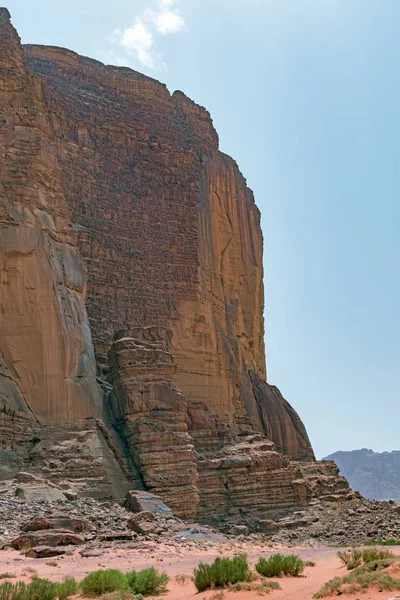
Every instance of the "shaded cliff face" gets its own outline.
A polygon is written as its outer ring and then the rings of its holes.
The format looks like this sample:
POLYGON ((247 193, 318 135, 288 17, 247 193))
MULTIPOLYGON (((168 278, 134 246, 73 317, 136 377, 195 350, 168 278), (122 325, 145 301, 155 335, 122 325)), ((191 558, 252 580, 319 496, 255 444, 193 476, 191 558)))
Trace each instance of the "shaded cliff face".
POLYGON ((270 385, 261 379, 254 373, 250 373, 254 393, 257 403, 260 417, 265 435, 274 441, 277 451, 289 456, 295 460, 306 461, 315 460, 314 453, 305 428, 298 414, 288 402, 283 397, 278 388, 270 385))
POLYGON ((77 235, 70 222, 68 206, 61 185, 61 171, 57 161, 54 134, 48 120, 48 111, 43 102, 41 80, 28 71, 17 33, 10 23, 10 15, 6 9, 0 9, 0 152, 0 401, 3 414, 20 416, 42 424, 57 423, 77 423, 86 418, 100 414, 100 393, 95 382, 95 363, 85 305, 85 269, 76 247, 77 235))
MULTIPOLYGON (((46 82, 46 99, 58 140, 58 156, 63 172, 63 186, 72 210, 72 219, 79 232, 79 248, 88 268, 87 306, 94 339, 100 378, 106 379, 110 371, 107 356, 115 331, 122 329, 129 331, 138 326, 168 326, 173 332, 170 349, 178 368, 173 381, 189 402, 203 401, 224 423, 264 432, 264 423, 249 374, 250 369, 262 379, 266 376, 264 352, 262 238, 259 213, 252 195, 234 160, 218 151, 218 139, 208 113, 178 91, 171 95, 163 84, 128 69, 109 67, 59 48, 28 45, 25 49, 29 67, 46 82)), ((278 443, 294 459, 304 459, 310 443, 289 431, 290 443, 278 443)))
POLYGON ((400 501, 400 451, 377 453, 371 450, 365 449, 350 451, 339 451, 329 456, 325 460, 334 460, 337 464, 340 470, 341 475, 347 478, 352 488, 359 491, 366 498, 378 500, 393 500, 400 501))
POLYGON ((178 367, 174 381, 188 400, 206 400, 209 407, 223 418, 247 427, 249 414, 253 425, 261 428, 247 371, 250 367, 265 377, 263 334, 262 242, 258 209, 234 161, 218 152, 218 139, 208 113, 177 91, 172 97, 164 85, 130 70, 108 67, 60 49, 28 45, 26 52, 30 68, 42 76, 47 85, 47 95, 59 141, 59 159, 63 167, 63 185, 72 209, 73 220, 79 231, 79 247, 89 271, 87 304, 101 375, 108 373, 107 353, 115 330, 137 326, 160 325, 173 328, 172 352, 178 367))

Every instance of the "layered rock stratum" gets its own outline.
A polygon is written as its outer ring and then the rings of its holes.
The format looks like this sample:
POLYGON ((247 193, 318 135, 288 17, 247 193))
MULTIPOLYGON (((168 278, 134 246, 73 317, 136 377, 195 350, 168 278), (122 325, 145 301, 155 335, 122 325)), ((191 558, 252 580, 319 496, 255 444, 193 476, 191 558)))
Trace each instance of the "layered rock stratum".
POLYGON ((0 274, 0 477, 11 478, 21 469, 40 474, 75 494, 102 499, 122 497, 128 489, 150 490, 160 495, 179 517, 208 521, 288 509, 305 505, 316 492, 342 499, 351 493, 329 463, 317 465, 301 418, 275 387, 267 384, 264 343, 262 238, 259 210, 235 161, 218 150, 218 137, 208 112, 180 92, 170 93, 164 84, 127 68, 107 66, 62 48, 21 44, 6 8, 0 10, 0 208, 0 274))

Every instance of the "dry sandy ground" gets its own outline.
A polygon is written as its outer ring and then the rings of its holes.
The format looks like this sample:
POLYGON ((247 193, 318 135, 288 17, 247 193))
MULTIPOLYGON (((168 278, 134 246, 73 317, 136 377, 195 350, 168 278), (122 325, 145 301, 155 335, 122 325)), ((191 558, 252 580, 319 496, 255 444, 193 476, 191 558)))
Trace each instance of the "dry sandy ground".
MULTIPOLYGON (((182 585, 174 580, 175 576, 183 574, 190 576, 200 561, 211 562, 217 556, 230 556, 239 551, 246 552, 253 566, 260 555, 268 557, 272 552, 294 553, 299 554, 303 559, 316 561, 316 566, 306 568, 304 576, 297 578, 279 578, 281 590, 272 592, 267 596, 272 600, 311 600, 314 593, 320 589, 324 583, 336 575, 341 575, 345 573, 336 555, 336 550, 332 548, 296 548, 286 549, 276 546, 272 549, 266 546, 256 546, 252 544, 224 544, 210 549, 186 548, 145 543, 138 549, 113 550, 100 557, 90 558, 82 558, 77 552, 73 555, 51 559, 29 559, 12 550, 0 552, 0 573, 13 573, 19 579, 28 581, 33 568, 39 576, 59 582, 65 575, 71 575, 80 581, 87 573, 100 568, 117 568, 124 571, 155 565, 158 569, 166 571, 171 578, 168 593, 162 596, 166 600, 210 600, 214 597, 226 600, 258 600, 261 596, 256 592, 224 592, 220 596, 214 591, 197 594, 194 585, 189 579, 182 585)), ((396 597, 396 592, 382 592, 371 590, 365 594, 349 595, 343 596, 348 600, 385 600, 396 597)), ((393 548, 394 553, 400 554, 400 548, 393 548)))

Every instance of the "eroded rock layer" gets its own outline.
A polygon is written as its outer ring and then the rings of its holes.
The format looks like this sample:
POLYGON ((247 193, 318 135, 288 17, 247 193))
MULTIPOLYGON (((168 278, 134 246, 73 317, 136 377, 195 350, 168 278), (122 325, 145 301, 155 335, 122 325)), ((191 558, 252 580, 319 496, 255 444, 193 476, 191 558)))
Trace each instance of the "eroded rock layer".
MULTIPOLYGON (((159 493, 173 510, 175 514, 188 519, 194 519, 199 501, 197 482, 198 482, 197 459, 192 439, 189 434, 186 419, 186 403, 183 396, 176 388, 172 381, 176 367, 169 352, 160 343, 134 338, 121 337, 114 342, 110 351, 111 377, 115 391, 110 395, 112 411, 123 436, 126 440, 133 459, 140 471, 146 488, 155 493, 159 493)), ((162 334, 156 337, 162 340, 162 334)))

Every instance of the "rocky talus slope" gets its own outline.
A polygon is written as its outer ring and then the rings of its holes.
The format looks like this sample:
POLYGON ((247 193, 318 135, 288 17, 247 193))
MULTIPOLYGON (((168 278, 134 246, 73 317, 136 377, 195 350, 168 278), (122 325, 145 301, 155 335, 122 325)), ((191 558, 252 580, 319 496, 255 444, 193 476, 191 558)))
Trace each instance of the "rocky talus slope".
POLYGON ((127 68, 110 67, 58 47, 22 46, 7 9, 1 8, 0 21, 0 477, 7 480, 22 470, 44 475, 54 484, 66 485, 71 493, 102 500, 124 497, 128 489, 149 490, 160 495, 179 517, 194 520, 256 520, 258 514, 305 506, 314 495, 347 498, 352 492, 329 463, 317 465, 305 428, 295 410, 266 379, 264 343, 262 238, 259 213, 252 193, 234 161, 218 150, 218 137, 208 112, 178 91, 171 95, 164 85, 127 68))
POLYGON ((348 479, 353 489, 357 490, 366 498, 378 500, 395 500, 400 503, 400 451, 378 453, 368 449, 361 449, 352 451, 339 451, 329 456, 326 460, 334 460, 337 464, 342 475, 348 479))
POLYGON ((389 538, 400 539, 400 516, 398 504, 391 502, 376 502, 355 497, 345 502, 325 502, 315 498, 307 507, 287 515, 276 515, 274 519, 258 519, 251 524, 245 519, 238 524, 227 519, 221 530, 194 523, 189 524, 173 515, 172 511, 165 505, 159 496, 145 491, 130 491, 122 502, 100 502, 91 498, 80 498, 65 480, 58 485, 29 473, 20 472, 13 479, 0 483, 0 550, 11 547, 32 558, 46 558, 76 553, 83 557, 101 556, 115 549, 157 549, 157 544, 202 550, 225 544, 233 545, 242 540, 257 544, 272 543, 291 545, 305 543, 309 545, 353 543, 360 543, 389 538))

